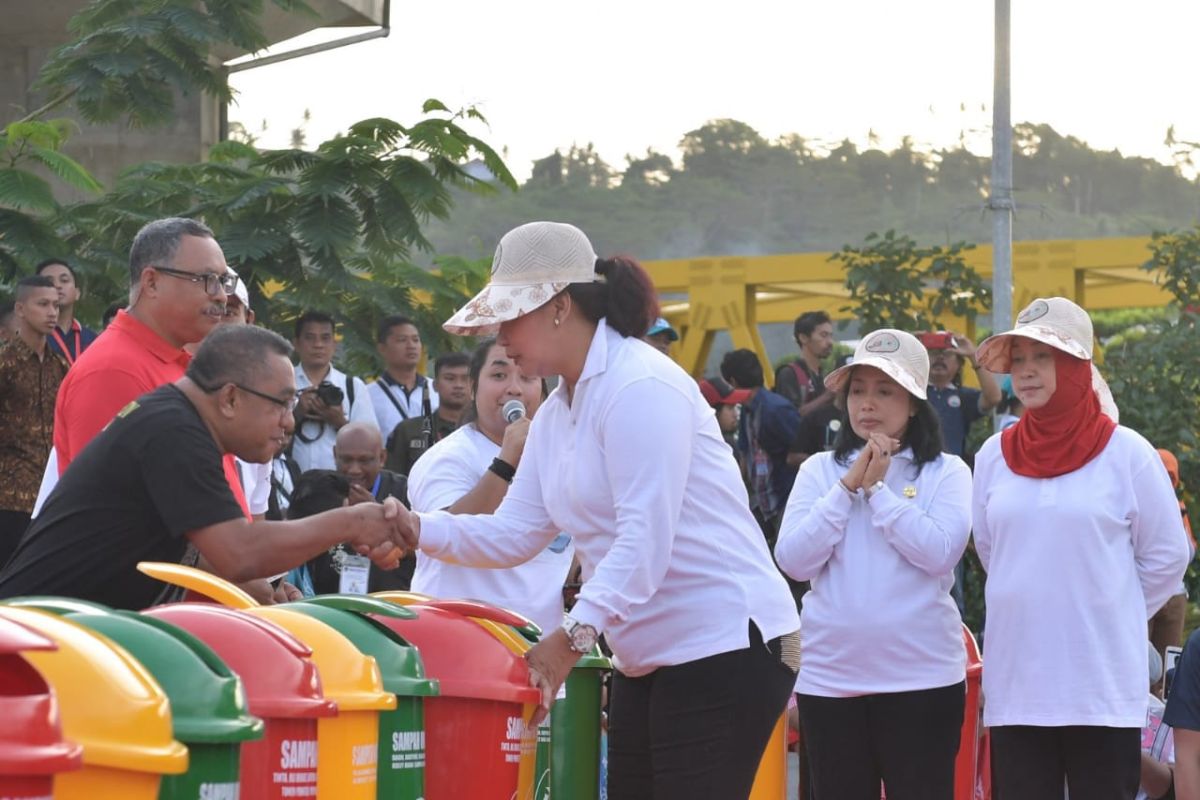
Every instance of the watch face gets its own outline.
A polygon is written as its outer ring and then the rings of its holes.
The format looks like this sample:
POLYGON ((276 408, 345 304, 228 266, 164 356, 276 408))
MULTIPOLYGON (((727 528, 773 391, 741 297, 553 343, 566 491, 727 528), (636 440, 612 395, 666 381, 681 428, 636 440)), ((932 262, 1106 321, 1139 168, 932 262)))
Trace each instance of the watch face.
POLYGON ((575 626, 570 635, 572 648, 577 652, 584 653, 589 652, 595 645, 597 638, 597 634, 595 628, 589 625, 584 625, 580 624, 575 626))

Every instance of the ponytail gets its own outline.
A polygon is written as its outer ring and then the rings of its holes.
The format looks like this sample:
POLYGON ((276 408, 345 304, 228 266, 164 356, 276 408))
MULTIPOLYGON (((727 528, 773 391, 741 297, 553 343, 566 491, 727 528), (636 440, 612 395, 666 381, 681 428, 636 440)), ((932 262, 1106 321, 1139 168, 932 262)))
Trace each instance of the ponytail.
POLYGON ((640 338, 647 332, 659 312, 656 290, 648 274, 633 258, 622 256, 597 260, 595 270, 600 279, 591 283, 573 283, 565 290, 588 319, 594 322, 607 317, 607 324, 622 336, 640 338))

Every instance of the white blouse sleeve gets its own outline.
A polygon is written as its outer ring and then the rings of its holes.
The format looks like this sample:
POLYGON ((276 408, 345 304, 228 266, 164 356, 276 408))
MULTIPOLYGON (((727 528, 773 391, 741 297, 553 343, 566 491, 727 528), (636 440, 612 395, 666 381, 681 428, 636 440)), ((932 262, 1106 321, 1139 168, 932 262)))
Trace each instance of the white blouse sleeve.
POLYGON ((692 452, 696 430, 696 406, 680 390, 652 378, 643 378, 621 388, 597 421, 598 447, 602 448, 615 516, 614 540, 585 583, 571 614, 577 620, 603 631, 614 622, 626 621, 632 607, 645 603, 654 595, 668 569, 690 471, 693 467, 692 452))
POLYGON ((1139 465, 1135 464, 1130 487, 1134 496, 1135 511, 1130 521, 1135 562, 1146 605, 1147 620, 1153 616, 1179 588, 1184 573, 1188 565, 1190 548, 1171 481, 1160 458, 1147 444, 1148 457, 1139 465))
POLYGON ((781 569, 795 580, 810 580, 820 574, 838 544, 844 538, 854 499, 835 479, 831 487, 822 467, 826 458, 815 456, 804 460, 788 499, 774 551, 776 560, 781 569))
POLYGON ((538 425, 532 428, 516 476, 500 505, 493 514, 467 515, 438 511, 421 513, 420 549, 423 553, 448 562, 475 567, 506 568, 528 561, 548 546, 558 533, 545 508, 542 499, 534 439, 538 434, 538 425))
MULTIPOLYGON (((922 491, 933 491, 928 508, 923 509, 906 498, 902 498, 885 485, 868 502, 871 512, 872 524, 881 531, 884 539, 912 565, 934 577, 945 575, 952 571, 964 552, 971 527, 972 489, 970 472, 963 461, 955 456, 943 455, 940 474, 933 485, 922 491)), ((924 469, 933 469, 935 464, 925 464, 924 469)))

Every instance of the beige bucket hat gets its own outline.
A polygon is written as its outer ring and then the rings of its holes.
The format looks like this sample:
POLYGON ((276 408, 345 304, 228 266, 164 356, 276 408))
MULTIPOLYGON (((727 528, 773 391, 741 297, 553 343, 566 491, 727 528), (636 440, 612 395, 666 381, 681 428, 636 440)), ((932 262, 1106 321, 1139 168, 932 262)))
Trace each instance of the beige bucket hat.
POLYGON ((489 335, 495 333, 501 324, 537 309, 571 284, 594 282, 597 278, 595 270, 597 257, 589 240, 581 230, 570 224, 538 220, 520 226, 503 235, 496 249, 489 284, 442 325, 447 332, 459 335, 489 335))
POLYGON ((1093 357, 1093 329, 1091 320, 1086 311, 1070 300, 1060 297, 1034 299, 1018 316, 1015 327, 1011 330, 996 334, 983 341, 977 348, 976 359, 982 367, 994 373, 1009 373, 1011 369, 1011 345, 1013 336, 1021 336, 1044 343, 1077 358, 1090 361, 1093 357))
POLYGON ((894 380, 912 395, 920 399, 926 399, 926 388, 928 383, 929 361, 927 350, 916 337, 909 333, 895 329, 879 329, 869 334, 861 340, 855 350, 852 362, 831 372, 824 380, 825 386, 832 391, 839 392, 856 366, 870 366, 878 368, 894 380))

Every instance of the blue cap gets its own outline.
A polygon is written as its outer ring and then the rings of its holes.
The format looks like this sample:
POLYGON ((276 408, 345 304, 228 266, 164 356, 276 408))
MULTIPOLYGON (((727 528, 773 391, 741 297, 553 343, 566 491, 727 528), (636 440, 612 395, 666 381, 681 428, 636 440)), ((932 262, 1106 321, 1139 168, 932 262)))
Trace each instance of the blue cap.
POLYGON ((659 317, 654 322, 646 333, 646 336, 651 336, 663 333, 667 333, 670 341, 677 341, 680 337, 673 327, 663 318, 659 317))

